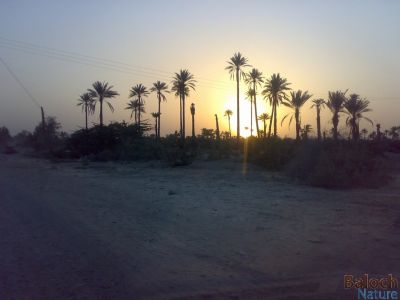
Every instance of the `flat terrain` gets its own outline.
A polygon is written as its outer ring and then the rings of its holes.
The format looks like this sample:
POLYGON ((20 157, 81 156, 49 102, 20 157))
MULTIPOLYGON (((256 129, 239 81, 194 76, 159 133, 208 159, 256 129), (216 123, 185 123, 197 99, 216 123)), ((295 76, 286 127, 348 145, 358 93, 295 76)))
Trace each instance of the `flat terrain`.
POLYGON ((191 166, 180 168, 169 168, 157 163, 118 164, 114 163, 54 163, 15 156, 0 156, 0 299, 356 299, 355 291, 343 293, 343 275, 367 273, 377 275, 393 274, 400 278, 400 184, 399 177, 389 186, 380 189, 343 191, 324 190, 290 183, 282 175, 228 161, 208 162, 197 162, 191 166))

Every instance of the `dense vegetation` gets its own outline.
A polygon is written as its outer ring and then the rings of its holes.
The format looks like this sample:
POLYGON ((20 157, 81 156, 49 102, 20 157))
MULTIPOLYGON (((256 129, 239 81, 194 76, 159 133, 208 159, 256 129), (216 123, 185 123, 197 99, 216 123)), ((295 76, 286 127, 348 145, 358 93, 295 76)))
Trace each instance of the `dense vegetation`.
POLYGON ((347 96, 347 91, 329 91, 327 99, 313 99, 310 108, 316 111, 317 134, 315 139, 311 137, 312 125, 301 123, 301 112, 306 103, 314 96, 307 91, 292 91, 288 80, 278 73, 265 78, 262 72, 248 64, 248 59, 238 52, 229 59, 226 69, 236 84, 237 107, 235 113, 229 108, 223 114, 228 119, 229 131, 221 132, 218 121, 218 114, 215 114, 215 129, 203 128, 200 135, 195 134, 195 103, 190 104, 191 122, 191 134, 187 134, 185 122, 187 99, 196 86, 195 76, 185 69, 174 74, 170 89, 165 82, 156 81, 150 89, 140 83, 133 86, 129 91, 130 100, 125 108, 131 112, 132 123, 120 122, 104 124, 105 106, 114 111, 111 100, 120 95, 106 82, 95 81, 92 86, 79 96, 77 105, 81 107, 85 119, 85 127, 68 135, 60 131, 61 125, 52 117, 45 118, 31 133, 24 131, 11 138, 7 128, 0 128, 0 143, 5 153, 13 153, 17 149, 30 149, 33 155, 55 159, 81 159, 85 161, 109 161, 160 160, 167 162, 172 166, 188 165, 196 159, 207 160, 229 158, 241 162, 246 161, 274 171, 283 171, 291 177, 311 185, 332 188, 339 187, 380 186, 387 182, 390 177, 390 169, 385 158, 385 151, 400 152, 400 127, 393 127, 389 130, 381 131, 380 124, 376 124, 376 131, 370 133, 365 129, 360 130, 360 123, 362 119, 373 122, 364 115, 370 111, 369 101, 354 93, 347 96), (162 137, 160 133, 162 112, 161 103, 167 100, 167 96, 171 91, 179 100, 179 131, 162 137), (251 104, 250 129, 250 137, 245 139, 240 136, 240 84, 242 80, 249 86, 246 95, 251 104), (281 126, 286 119, 290 125, 294 121, 296 139, 280 139, 278 133, 278 105, 288 106, 292 111, 281 119, 281 126), (150 114, 154 119, 154 126, 141 115, 145 114, 145 99, 154 92, 158 104, 158 111, 150 114), (332 129, 328 132, 321 132, 321 111, 324 107, 330 109, 332 129), (259 94, 270 105, 271 113, 257 111, 257 98, 259 94), (96 112, 96 105, 99 111, 99 124, 88 127, 88 118, 96 112), (346 116, 345 123, 349 133, 339 132, 340 116, 346 116), (231 119, 236 113, 237 122, 236 137, 234 138, 231 131, 231 119), (256 135, 252 136, 254 120, 256 135))

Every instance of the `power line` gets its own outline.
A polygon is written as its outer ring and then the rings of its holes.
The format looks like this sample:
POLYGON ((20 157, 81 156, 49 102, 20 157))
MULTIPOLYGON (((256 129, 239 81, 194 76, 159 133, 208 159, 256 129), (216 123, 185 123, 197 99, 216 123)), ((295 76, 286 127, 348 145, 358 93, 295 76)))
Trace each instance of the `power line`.
MULTIPOLYGON (((71 62, 89 64, 93 66, 105 68, 105 67, 110 68, 115 71, 127 71, 142 75, 146 74, 155 77, 163 77, 163 79, 168 76, 167 82, 175 73, 162 70, 150 68, 141 67, 113 60, 100 58, 87 55, 77 54, 79 53, 60 50, 39 46, 32 44, 7 39, 0 37, 0 47, 7 48, 35 55, 39 55, 53 58, 61 60, 65 59, 74 60, 71 62)), ((209 79, 202 77, 197 77, 196 79, 200 84, 200 86, 204 85, 209 87, 223 89, 227 88, 231 86, 229 83, 222 81, 209 79)))
POLYGON ((15 80, 20 86, 28 96, 35 105, 39 108, 41 108, 41 106, 38 102, 24 85, 22 82, 16 75, 4 60, 1 56, 0 58, 1 63, 2 62, 6 69, 9 73, 15 80))

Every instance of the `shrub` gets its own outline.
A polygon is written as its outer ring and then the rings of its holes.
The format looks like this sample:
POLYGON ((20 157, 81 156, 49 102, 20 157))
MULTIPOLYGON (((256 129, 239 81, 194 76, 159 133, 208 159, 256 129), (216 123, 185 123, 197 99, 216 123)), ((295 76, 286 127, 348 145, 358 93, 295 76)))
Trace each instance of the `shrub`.
POLYGON ((331 188, 377 187, 384 185, 389 181, 391 172, 387 161, 381 152, 376 147, 373 143, 359 142, 360 143, 345 142, 335 143, 330 141, 320 144, 316 142, 304 144, 297 150, 293 159, 286 168, 287 173, 291 176, 299 179, 304 182, 318 187, 331 188))

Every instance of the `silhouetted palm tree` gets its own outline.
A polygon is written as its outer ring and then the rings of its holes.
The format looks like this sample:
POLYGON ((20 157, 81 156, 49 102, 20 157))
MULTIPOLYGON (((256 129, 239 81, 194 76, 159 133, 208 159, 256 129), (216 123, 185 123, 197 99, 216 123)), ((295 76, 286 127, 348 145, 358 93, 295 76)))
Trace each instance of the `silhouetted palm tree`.
POLYGON ((346 100, 345 94, 347 90, 345 92, 339 91, 333 92, 329 92, 329 97, 327 103, 326 101, 326 106, 329 108, 333 115, 332 118, 332 122, 333 126, 332 131, 335 142, 338 138, 338 130, 337 130, 339 122, 339 113, 343 112, 343 107, 344 103, 346 100))
POLYGON ((321 108, 322 110, 325 106, 325 102, 324 99, 316 99, 312 101, 313 103, 314 104, 310 107, 313 108, 315 107, 317 112, 317 133, 318 141, 322 140, 321 139, 321 127, 320 116, 321 108))
POLYGON ((399 138, 400 134, 400 126, 394 126, 390 128, 389 134, 393 140, 397 140, 399 138))
POLYGON ((158 138, 158 127, 159 113, 154 112, 150 114, 152 115, 152 116, 155 120, 155 137, 158 138))
POLYGON ((109 86, 107 82, 103 82, 97 81, 92 84, 92 88, 87 90, 88 91, 94 99, 100 103, 100 126, 103 126, 103 101, 106 101, 111 111, 114 112, 114 109, 110 102, 109 102, 105 99, 110 99, 115 97, 119 95, 119 93, 115 91, 112 90, 113 86, 109 86))
POLYGON ((79 97, 77 106, 81 106, 82 108, 82 112, 86 113, 85 114, 85 129, 88 130, 88 116, 89 114, 93 114, 95 110, 95 101, 92 96, 89 92, 85 92, 87 93, 84 93, 79 97))
POLYGON ((192 118, 192 138, 195 138, 195 105, 193 102, 190 107, 190 110, 192 118))
POLYGON ((135 120, 135 124, 137 124, 138 118, 138 113, 140 108, 140 113, 145 113, 145 110, 143 106, 139 105, 139 103, 138 99, 134 99, 136 100, 131 100, 131 101, 127 103, 127 107, 124 109, 131 110, 131 114, 130 117, 131 119, 134 113, 135 120))
POLYGON ((173 87, 172 86, 172 91, 174 91, 176 95, 180 97, 180 108, 181 132, 181 136, 184 141, 185 137, 185 98, 189 96, 190 89, 195 90, 195 85, 196 81, 194 80, 194 76, 186 69, 182 70, 182 68, 179 73, 175 73, 172 83, 173 87))
POLYGON ((283 99, 282 104, 294 110, 294 112, 288 114, 282 119, 281 124, 282 126, 282 124, 286 118, 290 115, 289 126, 289 128, 293 118, 294 117, 295 118, 296 128, 296 140, 298 141, 300 140, 301 122, 300 110, 303 105, 313 96, 309 94, 308 95, 308 90, 303 93, 300 89, 296 92, 293 91, 289 94, 291 95, 290 100, 284 100, 283 99))
POLYGON ((249 88, 246 92, 246 97, 250 102, 251 109, 250 112, 251 112, 250 125, 251 136, 252 136, 253 128, 253 104, 252 106, 255 96, 255 90, 250 87, 249 88))
POLYGON ((169 93, 167 84, 164 82, 156 81, 158 82, 153 83, 153 87, 149 90, 152 92, 156 92, 157 93, 158 103, 158 117, 159 115, 158 124, 158 128, 157 137, 160 138, 160 127, 161 121, 160 123, 161 111, 161 100, 166 101, 166 97, 164 93, 169 93))
POLYGON ((361 133, 364 140, 366 139, 368 132, 368 130, 364 128, 364 129, 361 130, 361 133))
POLYGON ((229 131, 229 135, 231 138, 231 126, 230 119, 233 114, 232 110, 228 109, 227 109, 224 114, 224 117, 225 115, 228 119, 229 131))
POLYGON ((359 140, 359 120, 364 119, 373 124, 371 120, 363 115, 363 114, 372 110, 368 108, 369 101, 365 99, 361 99, 358 94, 351 94, 347 100, 345 101, 343 106, 345 110, 344 111, 348 116, 346 120, 346 125, 350 126, 350 131, 353 140, 359 140))
MULTIPOLYGON (((256 100, 257 92, 257 86, 261 86, 261 85, 264 81, 262 74, 263 73, 258 70, 259 69, 253 68, 247 75, 245 79, 246 83, 252 85, 252 89, 254 90, 253 101, 252 101, 254 105, 255 118, 257 119, 257 104, 256 100)), ((260 137, 259 130, 258 122, 256 121, 257 138, 258 137, 260 137)))
POLYGON ((270 117, 267 113, 264 113, 259 116, 258 116, 257 120, 262 121, 263 121, 263 135, 265 139, 266 137, 266 121, 271 118, 270 117))
POLYGON ((262 92, 264 99, 268 99, 272 108, 268 137, 271 135, 272 120, 274 120, 274 136, 277 136, 277 107, 282 100, 287 99, 286 91, 290 90, 289 85, 286 78, 282 78, 279 73, 277 74, 273 74, 270 79, 267 80, 264 86, 264 90, 262 92))
POLYGON ((310 124, 306 124, 301 130, 303 140, 304 139, 308 139, 309 134, 313 131, 312 126, 310 124))
POLYGON ((131 88, 129 96, 130 98, 135 97, 137 97, 138 103, 138 110, 137 108, 138 117, 137 124, 138 124, 139 134, 141 131, 141 114, 142 110, 141 109, 143 105, 143 98, 148 96, 149 94, 149 92, 145 86, 141 84, 137 84, 137 85, 131 88))
POLYGON ((237 87, 237 138, 239 141, 240 137, 240 112, 239 93, 240 93, 239 89, 240 81, 243 77, 245 78, 246 76, 243 70, 243 68, 251 66, 247 64, 247 60, 240 52, 236 52, 230 59, 227 63, 228 63, 228 66, 224 69, 228 70, 230 75, 232 79, 236 79, 237 87))

